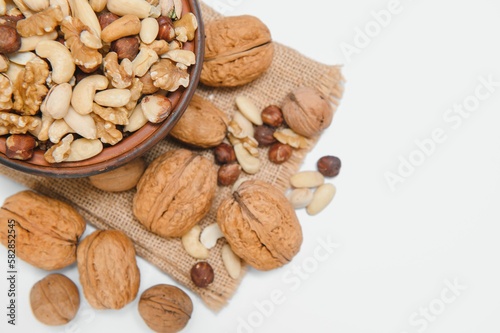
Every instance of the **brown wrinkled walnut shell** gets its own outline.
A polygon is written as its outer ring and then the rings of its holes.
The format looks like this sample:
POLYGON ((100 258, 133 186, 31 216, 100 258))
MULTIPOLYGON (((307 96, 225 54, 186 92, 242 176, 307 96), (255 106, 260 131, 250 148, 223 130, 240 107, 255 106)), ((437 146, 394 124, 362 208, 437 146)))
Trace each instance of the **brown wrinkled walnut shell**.
POLYGON ((80 282, 82 286, 85 297, 91 306, 96 309, 120 309, 134 300, 138 292, 140 281, 140 273, 136 263, 135 250, 132 242, 123 232, 116 230, 101 230, 94 232, 83 240, 78 248, 77 255, 78 270, 80 275, 80 282))
POLYGON ((233 87, 243 85, 256 79, 268 69, 272 62, 274 51, 270 32, 266 25, 256 17, 248 15, 227 17, 210 22, 205 27, 206 40, 204 61, 200 81, 206 85, 216 87, 233 87))
POLYGON ((84 220, 78 212, 66 203, 29 191, 22 191, 6 199, 0 211, 0 222, 3 227, 0 230, 0 242, 7 247, 8 241, 8 230, 7 225, 9 220, 15 221, 14 227, 16 239, 16 255, 23 260, 41 269, 50 270, 60 269, 74 263, 76 259, 76 249, 79 237, 83 234, 86 225, 84 220))
POLYGON ((241 184, 231 197, 222 202, 217 211, 217 221, 225 237, 234 253, 256 269, 263 270, 269 270, 280 267, 288 263, 299 251, 302 241, 302 231, 293 207, 280 191, 268 183, 257 180, 250 180, 241 184))
POLYGON ((152 162, 143 175, 137 186, 137 191, 133 203, 133 212, 136 217, 146 228, 154 233, 164 237, 181 237, 202 219, 209 212, 217 186, 217 172, 214 164, 205 158, 185 149, 178 149, 169 151, 152 162))
POLYGON ((156 332, 169 333, 173 333, 181 331, 187 324, 191 316, 193 309, 193 304, 189 296, 182 290, 174 286, 164 284, 160 284, 145 290, 141 296, 138 307, 140 315, 149 327, 156 332))
POLYGON ((308 87, 299 87, 290 93, 286 98, 283 105, 282 110, 284 118, 289 127, 297 133, 308 138, 318 135, 325 129, 329 127, 332 121, 334 113, 333 109, 329 101, 316 89, 308 87))
POLYGON ((74 318, 80 306, 80 298, 78 289, 72 280, 61 274, 51 274, 36 283, 32 288, 30 294, 30 302, 32 311, 37 320, 47 325, 64 325, 74 318))
POLYGON ((171 136, 184 143, 193 146, 201 148, 210 148, 219 145, 224 139, 227 133, 227 125, 229 122, 227 116, 210 102, 195 94, 188 107, 183 115, 170 132, 171 136))

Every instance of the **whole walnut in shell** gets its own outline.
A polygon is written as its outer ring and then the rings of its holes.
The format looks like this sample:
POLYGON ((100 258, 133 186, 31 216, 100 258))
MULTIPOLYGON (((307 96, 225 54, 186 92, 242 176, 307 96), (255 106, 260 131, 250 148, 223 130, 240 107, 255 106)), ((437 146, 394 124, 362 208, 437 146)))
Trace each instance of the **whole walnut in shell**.
POLYGON ((64 325, 73 319, 78 311, 80 304, 80 298, 78 289, 74 282, 62 274, 50 274, 43 279, 37 282, 32 288, 30 294, 30 302, 32 311, 35 317, 41 322, 47 325, 64 325))
POLYGON ((217 221, 226 239, 234 253, 256 269, 263 270, 269 270, 280 267, 288 263, 298 252, 302 243, 302 230, 294 209, 284 195, 273 186, 265 182, 257 180, 250 180, 242 183, 232 195, 233 196, 222 202, 217 211, 217 221))
POLYGON ((180 119, 170 132, 171 136, 186 144, 202 148, 210 148, 218 145, 225 139, 227 132, 227 125, 230 121, 225 114, 210 102, 195 94, 188 107, 180 119))
POLYGON ((83 240, 78 248, 77 257, 78 269, 80 276, 80 282, 82 286, 85 297, 91 306, 96 309, 120 309, 134 300, 138 292, 140 281, 140 273, 136 262, 135 251, 133 243, 123 232, 116 230, 101 230, 94 232, 83 240))
POLYGON ((136 217, 146 228, 154 233, 164 237, 181 237, 202 219, 209 212, 217 186, 217 172, 214 164, 204 157, 185 149, 178 149, 169 151, 152 162, 143 175, 137 186, 137 192, 133 201, 133 212, 136 217))
POLYGON ((283 104, 282 110, 284 118, 289 127, 297 133, 308 138, 318 135, 325 129, 329 127, 333 119, 334 111, 329 101, 316 89, 308 87, 299 87, 290 93, 286 98, 283 104))
POLYGON ((256 79, 264 73, 270 66, 273 60, 274 52, 270 31, 264 23, 254 16, 245 15, 241 16, 227 17, 210 22, 205 25, 205 33, 206 37, 204 61, 200 81, 206 85, 216 87, 233 87, 243 85, 256 79))
POLYGON ((14 221, 14 228, 16 236, 16 255, 23 260, 39 268, 47 270, 54 270, 63 268, 75 262, 77 245, 79 238, 85 230, 85 221, 78 212, 66 203, 29 191, 22 191, 6 199, 0 211, 0 219, 5 227, 0 228, 0 241, 4 246, 8 247, 8 229, 5 225, 10 221, 14 221))
POLYGON ((174 286, 163 284, 159 284, 144 291, 140 299, 138 306, 140 315, 148 326, 156 332, 169 333, 173 333, 181 331, 187 324, 191 316, 193 309, 193 304, 189 296, 182 290, 174 286))

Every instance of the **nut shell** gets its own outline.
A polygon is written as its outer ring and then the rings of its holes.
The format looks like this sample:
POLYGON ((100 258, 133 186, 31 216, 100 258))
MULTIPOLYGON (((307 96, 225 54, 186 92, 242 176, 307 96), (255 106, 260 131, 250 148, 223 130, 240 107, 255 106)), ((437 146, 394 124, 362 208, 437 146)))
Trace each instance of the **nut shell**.
POLYGON ((80 282, 82 286, 85 297, 91 306, 96 309, 120 309, 134 300, 138 292, 140 281, 140 273, 136 263, 135 251, 133 243, 123 232, 116 230, 101 230, 94 232, 84 239, 79 246, 77 255, 78 269, 80 276, 80 282))
MULTIPOLYGON (((47 270, 54 270, 63 268, 75 262, 76 258, 76 249, 79 237, 83 234, 86 225, 84 220, 78 212, 66 203, 29 191, 22 191, 6 199, 0 211, 0 220, 5 226, 10 219, 15 221, 14 229, 16 233, 16 255, 21 259, 39 268, 47 270)), ((7 228, 3 226, 0 230, 0 242, 7 247, 8 241, 7 228)))
POLYGON ((78 289, 74 282, 62 274, 51 274, 36 283, 32 288, 30 294, 30 302, 32 311, 37 320, 47 325, 64 325, 74 318, 80 306, 80 298, 78 289))
POLYGON ((174 286, 163 284, 159 284, 145 290, 141 296, 138 307, 140 315, 148 326, 153 330, 157 332, 168 333, 173 333, 181 331, 187 324, 191 317, 193 309, 193 304, 189 296, 182 290, 174 286))
POLYGON ((206 38, 205 55, 200 81, 206 85, 216 87, 233 87, 243 85, 256 79, 260 76, 270 67, 274 54, 274 48, 269 30, 265 24, 256 17, 248 15, 227 17, 210 22, 205 27, 206 38))
POLYGON ((164 237, 181 237, 203 218, 209 212, 217 186, 217 171, 213 163, 205 158, 185 149, 178 149, 169 151, 152 162, 143 175, 137 186, 137 192, 133 201, 133 212, 137 219, 150 231, 164 237))
POLYGON ((331 124, 333 118, 334 112, 332 107, 328 100, 316 89, 308 87, 299 87, 290 93, 286 98, 283 105, 282 110, 284 118, 289 127, 297 133, 308 138, 318 135, 331 124))
POLYGON ((263 270, 269 270, 280 267, 289 262, 299 251, 302 241, 302 230, 295 213, 294 209, 284 195, 277 189, 268 183, 257 180, 250 180, 241 184, 231 197, 222 202, 217 211, 217 221, 234 253, 256 269, 263 270))
POLYGON ((170 132, 171 136, 184 143, 193 146, 201 148, 210 148, 219 145, 225 138, 227 131, 227 125, 229 121, 226 115, 210 102, 195 94, 188 107, 183 115, 170 132))

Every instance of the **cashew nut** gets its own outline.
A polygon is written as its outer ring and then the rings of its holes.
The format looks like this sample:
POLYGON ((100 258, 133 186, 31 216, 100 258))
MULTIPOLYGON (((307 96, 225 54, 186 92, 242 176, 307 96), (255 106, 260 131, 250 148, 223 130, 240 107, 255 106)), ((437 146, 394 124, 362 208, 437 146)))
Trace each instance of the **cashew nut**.
POLYGON ((141 77, 145 75, 153 64, 157 61, 159 57, 155 51, 148 47, 145 46, 141 47, 139 52, 132 62, 134 72, 137 77, 141 77))
POLYGON ((85 138, 90 139, 97 139, 97 130, 96 125, 93 119, 90 115, 86 114, 87 115, 82 115, 77 112, 70 106, 67 115, 63 118, 70 127, 78 134, 85 138))
POLYGON ((241 259, 232 251, 231 247, 227 244, 225 244, 222 248, 221 252, 222 258, 223 263, 229 275, 232 279, 236 279, 240 276, 241 272, 241 259))
POLYGON ((198 240, 201 232, 201 227, 198 225, 196 225, 181 238, 182 244, 187 253, 194 258, 199 259, 207 259, 209 255, 208 249, 204 247, 202 243, 198 240))
POLYGON ((101 141, 97 139, 91 140, 85 138, 81 138, 76 140, 71 143, 70 149, 70 153, 68 157, 65 161, 69 162, 80 161, 88 159, 93 157, 99 154, 103 149, 103 145, 101 141))
POLYGON ((108 79, 102 75, 92 75, 83 79, 74 87, 73 92, 71 99, 71 104, 76 112, 82 115, 86 115, 92 112, 93 103, 96 90, 103 90, 107 88, 109 83, 108 79))
POLYGON ((54 40, 58 37, 57 31, 54 30, 46 34, 39 36, 21 37, 21 47, 18 51, 18 52, 22 52, 31 51, 35 50, 39 42, 46 40, 54 40))
POLYGON ((224 237, 224 235, 221 230, 218 224, 214 223, 204 228, 201 234, 200 239, 201 243, 208 249, 209 249, 213 248, 216 244, 218 239, 224 237))
POLYGON ((51 142, 56 144, 60 142, 61 138, 67 134, 72 133, 74 132, 72 128, 68 125, 64 119, 58 119, 53 122, 50 126, 48 132, 48 137, 51 142))
POLYGON ((72 93, 72 86, 68 83, 61 83, 63 84, 56 85, 51 88, 45 98, 41 106, 42 113, 46 113, 50 115, 53 119, 60 119, 64 117, 67 113, 69 109, 72 93))
POLYGON ((144 126, 148 121, 143 112, 140 104, 138 104, 134 109, 131 114, 129 118, 129 123, 124 127, 124 131, 127 132, 134 132, 138 130, 144 126))
POLYGON ((48 59, 52 67, 52 81, 58 84, 62 83, 69 82, 73 75, 75 71, 75 65, 73 59, 69 50, 62 44, 56 41, 45 40, 38 43, 36 47, 36 54, 41 57, 48 59))
POLYGON ((94 97, 94 101, 98 104, 102 106, 111 107, 118 107, 125 106, 130 100, 131 96, 131 92, 127 89, 122 89, 116 88, 114 89, 109 89, 96 93, 94 97))
POLYGON ((252 156, 249 152, 243 145, 242 143, 237 143, 234 147, 235 154, 238 162, 246 173, 251 174, 257 174, 260 169, 260 160, 256 157, 252 156))

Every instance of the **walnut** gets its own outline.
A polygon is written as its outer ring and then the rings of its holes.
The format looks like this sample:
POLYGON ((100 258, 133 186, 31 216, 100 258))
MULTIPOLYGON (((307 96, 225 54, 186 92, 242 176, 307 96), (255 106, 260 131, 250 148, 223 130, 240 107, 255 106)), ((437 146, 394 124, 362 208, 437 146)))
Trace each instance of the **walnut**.
POLYGON ((140 273, 137 266, 134 246, 132 242, 123 232, 116 230, 101 230, 94 232, 84 239, 78 247, 77 254, 78 269, 80 276, 80 282, 82 286, 84 295, 91 306, 96 309, 120 309, 135 299, 138 292, 140 280, 140 273))
POLYGON ((20 73, 14 83, 13 90, 14 100, 13 109, 18 111, 21 115, 33 115, 38 112, 43 101, 48 92, 48 89, 45 84, 49 74, 49 68, 47 63, 39 57, 36 57, 27 63, 24 69, 20 73))
POLYGON ((152 66, 150 71, 153 84, 161 89, 169 91, 173 91, 177 90, 180 86, 187 87, 190 80, 189 73, 187 73, 187 70, 183 70, 177 67, 174 62, 168 59, 162 59, 156 63, 152 66))
POLYGON ((52 31, 57 27, 64 17, 64 16, 59 6, 54 7, 49 7, 40 12, 37 13, 17 22, 17 30, 19 34, 23 37, 29 37, 37 35, 40 36, 52 31))
POLYGON ((77 314, 80 304, 80 298, 78 289, 74 282, 62 274, 55 273, 47 276, 33 285, 30 294, 30 303, 34 316, 41 322, 47 325, 64 325, 73 319, 77 314))
POLYGON ((123 139, 123 135, 121 131, 116 128, 116 125, 111 122, 106 121, 95 113, 90 113, 95 122, 97 131, 97 136, 101 141, 102 143, 106 143, 111 145, 115 145, 123 139))
POLYGON ((193 304, 189 296, 183 291, 175 286, 160 284, 152 287, 144 291, 140 299, 138 308, 141 316, 147 325, 155 332, 172 333, 181 331, 187 324, 191 316, 193 309, 193 304))
POLYGON ((117 53, 113 52, 109 52, 105 57, 103 61, 104 73, 109 80, 113 87, 118 88, 126 88, 130 86, 134 77, 133 69, 131 61, 126 58, 122 60, 120 64, 118 62, 118 58, 117 53))
POLYGON ((207 23, 205 27, 206 40, 204 61, 200 81, 204 84, 209 86, 220 87, 220 86, 229 87, 239 86, 251 82, 263 74, 271 65, 274 53, 274 49, 269 30, 258 18, 247 15, 242 16, 227 17, 207 23))
MULTIPOLYGON (((47 270, 57 270, 72 264, 76 259, 76 249, 79 237, 83 234, 86 225, 82 216, 69 205, 58 200, 41 195, 31 191, 22 191, 6 199, 0 211, 0 219, 5 225, 9 221, 13 221, 16 232, 16 255, 23 260, 39 268, 47 270)), ((8 238, 7 233, 8 228, 0 228, 0 242, 6 246, 8 238)))
POLYGON ((208 148, 218 146, 224 139, 227 132, 227 125, 228 121, 227 116, 210 102, 197 95, 194 95, 185 112, 170 132, 170 135, 180 141, 193 146, 203 148, 208 148))
POLYGON ((331 124, 334 113, 334 111, 329 101, 316 89, 308 87, 299 87, 290 93, 286 98, 283 104, 282 110, 285 121, 292 130, 299 134, 308 138, 318 135, 331 124))
POLYGON ((123 107, 117 109, 120 110, 124 109, 128 111, 130 116, 130 114, 137 104, 138 100, 142 97, 143 84, 139 78, 134 78, 132 82, 132 84, 129 88, 130 92, 131 92, 131 96, 129 102, 123 107))
POLYGON ((116 125, 127 125, 129 121, 128 116, 128 111, 124 108, 120 108, 104 107, 96 103, 93 103, 92 111, 101 118, 106 121, 112 123, 116 125))
POLYGON ((34 130, 41 125, 41 119, 33 116, 21 116, 17 114, 6 112, 0 112, 0 135, 13 134, 24 134, 30 131, 34 130))
POLYGON ((87 26, 82 23, 78 18, 69 16, 64 18, 61 24, 61 30, 64 35, 66 45, 70 50, 76 64, 84 71, 94 71, 102 62, 102 56, 97 49, 91 48, 83 43, 80 38, 80 34, 85 31, 90 34, 94 32, 87 26))
POLYGON ((217 172, 212 162, 205 158, 185 149, 170 150, 152 162, 137 185, 137 192, 133 201, 133 212, 137 219, 149 230, 163 237, 181 237, 202 219, 209 211, 217 186, 217 172))
POLYGON ((47 162, 52 163, 60 163, 66 160, 70 155, 71 149, 71 145, 74 140, 74 136, 72 134, 68 134, 57 143, 53 145, 44 153, 44 157, 47 162))
POLYGON ((0 110, 8 110, 12 109, 13 104, 12 101, 12 97, 13 91, 12 84, 10 80, 6 75, 2 74, 0 76, 0 110))
POLYGON ((223 201, 217 210, 217 221, 234 253, 256 269, 263 270, 268 270, 276 268, 288 263, 299 251, 302 241, 302 231, 293 207, 282 193, 273 186, 265 182, 257 180, 250 180, 242 183, 235 191, 231 197, 223 201))
POLYGON ((252 156, 257 157, 259 156, 258 147, 259 143, 253 136, 249 136, 247 132, 243 130, 236 120, 231 120, 228 126, 228 136, 229 140, 234 147, 238 144, 241 144, 252 156))

